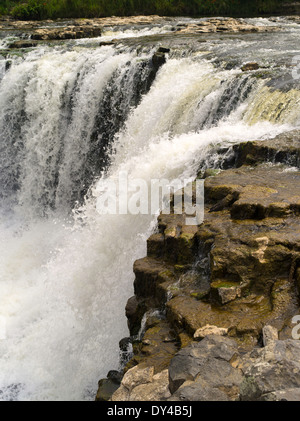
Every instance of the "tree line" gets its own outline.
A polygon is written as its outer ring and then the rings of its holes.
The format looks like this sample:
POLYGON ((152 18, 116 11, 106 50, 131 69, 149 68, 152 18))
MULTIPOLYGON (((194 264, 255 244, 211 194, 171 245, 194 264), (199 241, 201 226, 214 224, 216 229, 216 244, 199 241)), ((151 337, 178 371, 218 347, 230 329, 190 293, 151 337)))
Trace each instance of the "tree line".
POLYGON ((15 19, 34 20, 64 18, 86 18, 116 16, 146 15, 155 14, 169 16, 214 16, 219 15, 242 16, 252 16, 266 14, 275 12, 282 3, 286 3, 288 0, 0 0, 0 14, 11 14, 15 19))

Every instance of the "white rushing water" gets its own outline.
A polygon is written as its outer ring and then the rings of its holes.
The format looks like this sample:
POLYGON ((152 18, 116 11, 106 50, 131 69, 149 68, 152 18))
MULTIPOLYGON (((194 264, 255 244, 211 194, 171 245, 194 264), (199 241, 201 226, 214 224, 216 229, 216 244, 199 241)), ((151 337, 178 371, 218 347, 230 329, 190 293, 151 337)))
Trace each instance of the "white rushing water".
POLYGON ((131 178, 140 178, 149 182, 154 178, 192 178, 196 176, 199 163, 211 154, 216 145, 267 138, 299 126, 299 115, 295 111, 300 99, 299 91, 281 93, 288 97, 287 106, 282 105, 283 98, 265 90, 265 80, 250 77, 239 70, 221 70, 205 59, 205 54, 182 58, 169 58, 159 71, 151 87, 146 87, 151 71, 150 59, 154 51, 138 54, 132 49, 118 50, 110 47, 71 49, 40 47, 27 54, 24 59, 16 59, 6 73, 0 69, 0 171, 2 214, 0 229, 0 321, 5 324, 6 338, 0 341, 0 400, 94 400, 98 380, 119 365, 118 341, 128 335, 125 313, 126 300, 133 295, 133 262, 146 255, 146 240, 155 226, 155 215, 101 215, 96 211, 97 181, 103 167, 109 163, 109 169, 102 178, 116 180, 120 171, 126 171, 131 178), (93 189, 80 208, 70 214, 77 201, 93 184, 93 189), (261 111, 257 98, 268 95, 270 99, 261 111), (109 150, 114 138, 114 154, 109 150), (108 154, 110 162, 102 161, 108 154))

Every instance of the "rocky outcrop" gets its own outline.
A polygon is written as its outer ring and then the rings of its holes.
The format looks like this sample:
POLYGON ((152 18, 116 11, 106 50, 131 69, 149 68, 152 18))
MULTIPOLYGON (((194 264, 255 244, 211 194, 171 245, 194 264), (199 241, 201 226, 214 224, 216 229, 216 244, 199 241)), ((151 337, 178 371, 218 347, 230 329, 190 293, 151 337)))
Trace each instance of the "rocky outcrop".
POLYGON ((208 33, 225 32, 236 33, 240 32, 244 33, 249 32, 273 32, 281 30, 278 26, 261 26, 247 23, 244 19, 224 18, 209 18, 196 23, 183 23, 176 26, 176 31, 182 33, 208 33))
POLYGON ((168 399, 171 395, 169 389, 168 370, 165 370, 155 375, 154 372, 154 367, 149 367, 141 365, 142 366, 136 366, 131 369, 125 374, 120 387, 112 396, 110 400, 115 401, 163 401, 168 399))
POLYGON ((244 378, 240 388, 240 400, 254 401, 258 400, 263 401, 271 401, 286 400, 290 401, 299 400, 300 394, 300 341, 290 339, 283 341, 276 340, 271 342, 264 348, 260 349, 256 349, 244 359, 244 364, 243 368, 244 374, 244 378))
MULTIPOLYGON (((267 141, 249 142, 233 146, 233 168, 224 162, 225 171, 205 171, 205 220, 199 227, 185 225, 185 215, 160 215, 157 230, 147 241, 147 256, 134 264, 135 279, 135 296, 129 300, 126 310, 132 339, 140 331, 142 318, 145 323, 141 340, 134 341, 134 356, 125 368, 125 372, 136 366, 146 365, 153 368, 155 375, 169 369, 169 388, 171 400, 268 400, 293 399, 298 396, 298 362, 297 351, 300 343, 292 340, 292 317, 299 314, 300 258, 300 173, 299 166, 300 132, 294 131, 267 141), (246 351, 246 361, 242 358, 246 351)), ((133 399, 130 391, 125 399, 133 399)))
MULTIPOLYGON (((200 342, 194 342, 182 349, 175 355, 167 369, 155 374, 154 367, 141 364, 129 369, 125 374, 120 386, 111 396, 108 400, 114 401, 285 401, 298 401, 300 396, 299 378, 300 364, 300 342, 292 339, 284 340, 270 339, 264 348, 257 348, 246 354, 240 352, 236 341, 223 336, 215 335, 208 335, 200 342)), ((275 332, 274 326, 266 326, 267 330, 275 332)))
POLYGON ((244 65, 243 65, 241 69, 243 72, 248 71, 258 70, 259 68, 259 67, 258 63, 253 62, 251 63, 247 63, 244 65))
POLYGON ((98 390, 95 401, 107 401, 110 399, 114 392, 115 392, 120 388, 122 377, 121 373, 120 373, 116 371, 110 371, 108 374, 106 379, 101 379, 98 384, 98 390))
POLYGON ((300 168, 300 158, 299 135, 299 131, 295 130, 278 136, 273 139, 263 141, 253 141, 233 146, 233 149, 235 160, 230 164, 240 168, 243 165, 256 165, 265 162, 271 162, 275 164, 285 164, 291 167, 295 167, 300 168))
POLYGON ((102 31, 101 27, 94 25, 87 25, 73 26, 69 25, 69 26, 61 28, 43 28, 34 30, 31 36, 31 39, 36 40, 41 40, 45 41, 52 40, 62 40, 73 39, 90 38, 97 37, 101 36, 102 31))

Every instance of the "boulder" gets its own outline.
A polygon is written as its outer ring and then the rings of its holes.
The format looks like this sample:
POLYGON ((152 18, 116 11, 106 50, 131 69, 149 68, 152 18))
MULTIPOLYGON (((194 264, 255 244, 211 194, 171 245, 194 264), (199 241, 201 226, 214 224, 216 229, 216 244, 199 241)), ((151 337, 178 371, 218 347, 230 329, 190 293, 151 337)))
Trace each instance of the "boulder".
POLYGON ((263 342, 264 346, 266 346, 270 344, 274 341, 278 340, 278 331, 275 327, 268 325, 264 327, 262 331, 263 335, 263 342))
POLYGON ((208 358, 203 365, 200 372, 193 382, 189 381, 185 382, 172 396, 172 400, 197 401, 211 401, 209 400, 218 401, 216 400, 224 401, 237 400, 239 397, 239 388, 242 381, 242 373, 237 369, 233 368, 229 362, 215 358, 208 358))
POLYGON ((243 72, 248 71, 258 70, 259 68, 259 67, 258 63, 245 63, 247 64, 243 65, 241 69, 243 72))
POLYGON ((166 63, 166 58, 164 53, 162 52, 156 52, 152 57, 152 62, 153 66, 155 69, 159 69, 162 65, 166 63))
POLYGON ((98 390, 95 401, 98 401, 102 402, 109 401, 114 393, 116 392, 120 385, 116 383, 110 379, 101 379, 98 384, 98 390))
POLYGON ((247 361, 244 368, 244 378, 240 390, 240 398, 244 401, 269 400, 277 400, 280 395, 290 399, 294 396, 298 396, 300 385, 300 341, 290 339, 282 341, 273 341, 264 348, 254 351, 247 357, 247 361))
POLYGON ((149 401, 153 402, 158 401, 166 401, 171 395, 169 388, 168 371, 167 369, 162 372, 158 373, 153 376, 152 382, 145 385, 141 385, 134 388, 130 395, 130 401, 149 401))
POLYGON ((112 396, 111 401, 166 401, 171 395, 169 389, 168 370, 165 370, 154 375, 154 367, 150 367, 136 366, 126 373, 123 379, 120 387, 112 396))
POLYGON ((170 390, 173 395, 186 381, 195 381, 197 377, 199 382, 202 380, 209 381, 211 386, 219 384, 219 379, 217 371, 213 369, 214 364, 221 364, 220 369, 230 372, 232 368, 230 362, 237 353, 237 343, 231 339, 217 335, 211 335, 204 338, 200 343, 194 342, 190 345, 180 350, 172 360, 169 369, 170 390), (212 376, 210 380, 208 379, 212 376))
POLYGON ((217 388, 212 388, 205 384, 204 385, 196 381, 194 382, 190 381, 186 381, 178 390, 178 391, 169 398, 168 401, 182 401, 186 402, 201 401, 228 401, 230 400, 226 394, 217 388))
POLYGON ((141 365, 142 366, 138 366, 134 367, 126 372, 122 380, 121 385, 127 389, 130 393, 136 386, 143 384, 146 384, 152 382, 154 373, 154 367, 145 367, 141 365))
POLYGON ((121 373, 117 371, 111 370, 108 374, 106 379, 101 379, 98 384, 98 390, 95 401, 108 401, 110 400, 112 396, 120 386, 121 381, 122 379, 122 375, 121 373))
POLYGON ((62 40, 73 39, 90 38, 97 37, 101 36, 102 28, 97 26, 91 25, 84 25, 80 26, 76 25, 71 25, 61 28, 42 28, 36 29, 33 33, 31 37, 34 40, 62 40))
POLYGON ((171 51, 170 48, 161 46, 157 51, 158 53, 162 53, 165 54, 170 52, 171 51))
POLYGON ((136 296, 134 296, 128 299, 125 309, 125 313, 128 321, 128 327, 131 335, 133 336, 138 334, 141 326, 141 322, 144 314, 145 314, 146 310, 145 304, 142 300, 138 300, 136 296))
POLYGON ((223 336, 227 335, 228 331, 228 329, 224 328, 220 328, 216 326, 207 325, 202 328, 197 329, 197 330, 194 335, 194 339, 196 340, 200 340, 205 338, 206 336, 211 335, 218 335, 223 336))

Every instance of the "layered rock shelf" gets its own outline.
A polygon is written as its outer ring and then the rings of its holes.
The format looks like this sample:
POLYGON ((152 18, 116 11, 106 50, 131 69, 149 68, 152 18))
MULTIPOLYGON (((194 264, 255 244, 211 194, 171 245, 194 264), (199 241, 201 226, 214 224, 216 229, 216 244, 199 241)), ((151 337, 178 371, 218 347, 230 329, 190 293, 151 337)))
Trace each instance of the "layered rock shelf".
MULTIPOLYGON (((199 170, 199 177, 205 178, 205 220, 197 227, 185 225, 185 215, 160 215, 156 232, 147 241, 147 256, 134 264, 135 294, 128 302, 126 310, 130 335, 126 343, 131 343, 133 352, 122 373, 123 379, 110 399, 119 400, 298 400, 300 391, 299 376, 294 375, 300 371, 299 352, 300 343, 292 337, 293 317, 299 314, 300 258, 300 131, 294 131, 280 135, 274 139, 237 144, 231 148, 230 160, 224 161, 219 169, 199 170), (132 383, 127 379, 131 376, 145 379, 132 383)), ((103 400, 103 388, 99 387, 97 399, 103 400)))

